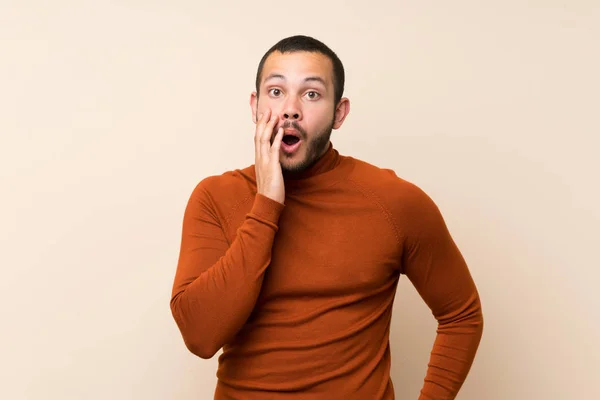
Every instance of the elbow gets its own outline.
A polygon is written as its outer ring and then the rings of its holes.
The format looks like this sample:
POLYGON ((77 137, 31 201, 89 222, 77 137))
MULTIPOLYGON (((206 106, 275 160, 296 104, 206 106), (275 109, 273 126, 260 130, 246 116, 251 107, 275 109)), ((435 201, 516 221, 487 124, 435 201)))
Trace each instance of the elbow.
POLYGON ((203 359, 210 359, 222 348, 215 341, 210 339, 210 335, 206 335, 207 327, 203 327, 201 323, 191 320, 187 314, 183 311, 178 297, 176 297, 171 300, 170 306, 172 315, 177 325, 185 345, 188 350, 193 354, 203 359))
POLYGON ((481 335, 483 331, 484 321, 481 302, 479 296, 476 296, 474 300, 470 305, 465 311, 462 316, 462 320, 465 325, 470 327, 476 332, 481 335))
POLYGON ((475 296, 455 309, 442 316, 438 317, 439 328, 443 330, 459 332, 467 332, 481 336, 483 331, 484 323, 484 319, 482 309, 481 302, 478 296, 475 296))
POLYGON ((220 348, 204 341, 200 340, 195 340, 191 337, 187 337, 184 335, 183 337, 185 345, 190 352, 195 355, 203 359, 207 360, 213 358, 214 356, 220 348))
POLYGON ((481 310, 481 308, 478 314, 477 322, 479 330, 479 335, 481 338, 482 334, 483 336, 484 324, 485 326, 483 314, 481 310))
POLYGON ((479 296, 476 297, 473 313, 472 311, 471 315, 472 323, 477 327, 480 334, 482 333, 484 325, 484 320, 481 301, 479 296))

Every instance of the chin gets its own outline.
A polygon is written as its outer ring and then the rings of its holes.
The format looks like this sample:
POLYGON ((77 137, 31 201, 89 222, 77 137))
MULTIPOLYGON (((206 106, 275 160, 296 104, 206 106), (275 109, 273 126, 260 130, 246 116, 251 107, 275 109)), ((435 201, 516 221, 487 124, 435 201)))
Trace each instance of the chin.
POLYGON ((294 157, 292 159, 288 159, 280 163, 282 168, 282 172, 285 174, 295 174, 300 173, 306 170, 312 166, 316 160, 304 154, 305 155, 297 155, 298 158, 294 157))
POLYGON ((281 162, 282 172, 287 173, 298 173, 304 171, 308 166, 307 160, 305 156, 300 158, 293 157, 292 159, 287 159, 281 162))
POLYGON ((292 174, 301 172, 305 170, 306 166, 304 162, 283 162, 281 163, 282 171, 284 174, 292 174))

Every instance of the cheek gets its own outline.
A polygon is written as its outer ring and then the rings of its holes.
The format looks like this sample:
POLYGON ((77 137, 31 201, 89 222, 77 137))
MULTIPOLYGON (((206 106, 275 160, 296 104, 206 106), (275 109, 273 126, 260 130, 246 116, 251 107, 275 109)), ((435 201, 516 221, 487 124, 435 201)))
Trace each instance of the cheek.
POLYGON ((333 119, 334 115, 334 110, 329 108, 324 109, 320 109, 312 115, 310 117, 311 122, 313 127, 318 128, 322 128, 329 125, 333 119))
POLYGON ((257 107, 257 115, 263 113, 268 110, 271 110, 272 114, 275 114, 280 115, 281 111, 281 105, 276 102, 271 100, 271 99, 266 98, 260 100, 257 107))

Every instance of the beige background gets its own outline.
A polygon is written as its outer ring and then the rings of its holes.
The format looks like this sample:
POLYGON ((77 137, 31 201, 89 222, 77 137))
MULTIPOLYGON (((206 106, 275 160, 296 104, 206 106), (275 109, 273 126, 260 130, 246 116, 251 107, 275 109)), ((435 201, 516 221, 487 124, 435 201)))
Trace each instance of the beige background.
MULTIPOLYGON (((0 1, 0 267, 0 399, 211 399, 217 360, 200 360, 186 351, 168 308, 184 206, 194 186, 202 177, 253 164, 253 128, 248 102, 260 56, 277 40, 296 33, 313 35, 329 44, 345 63, 351 112, 344 126, 331 137, 338 151, 393 170, 419 185, 436 200, 465 256, 482 295, 486 324, 480 350, 459 400, 600 399, 599 299, 600 151, 600 1, 475 1, 303 2, 110 1, 0 1)), ((435 322, 406 278, 399 287, 392 327, 393 377, 398 399, 417 399, 435 332, 435 322)))

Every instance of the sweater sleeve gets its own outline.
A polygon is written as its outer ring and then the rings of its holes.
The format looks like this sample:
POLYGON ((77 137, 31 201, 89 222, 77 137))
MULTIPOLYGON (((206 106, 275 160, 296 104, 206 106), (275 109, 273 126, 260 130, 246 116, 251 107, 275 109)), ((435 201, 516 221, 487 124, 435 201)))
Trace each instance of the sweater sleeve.
POLYGON ((260 194, 256 195, 251 209, 236 232, 236 236, 229 245, 209 194, 201 183, 194 190, 188 202, 184 213, 179 257, 173 285, 170 306, 173 317, 181 333, 186 346, 193 354, 206 359, 210 358, 239 331, 253 310, 260 291, 265 271, 271 260, 271 251, 275 235, 278 229, 278 220, 284 205, 260 194))
POLYGON ((401 226, 406 229, 403 246, 402 272, 407 276, 419 294, 431 310, 438 323, 437 333, 430 356, 427 370, 419 400, 447 400, 455 398, 467 376, 475 357, 483 333, 483 315, 478 291, 465 261, 451 236, 440 211, 432 199, 416 186, 412 186, 411 192, 407 199, 403 213, 404 217, 401 226))

